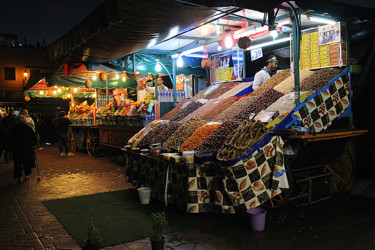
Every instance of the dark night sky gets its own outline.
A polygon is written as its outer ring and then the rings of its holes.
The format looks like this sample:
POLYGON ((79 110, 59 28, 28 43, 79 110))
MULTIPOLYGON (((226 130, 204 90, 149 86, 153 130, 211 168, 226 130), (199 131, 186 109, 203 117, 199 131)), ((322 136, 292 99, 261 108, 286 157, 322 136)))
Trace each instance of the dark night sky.
POLYGON ((8 33, 18 35, 20 40, 22 31, 25 34, 27 43, 31 43, 35 45, 38 41, 42 44, 43 38, 44 36, 46 45, 51 44, 62 36, 77 24, 103 2, 103 0, 20 0, 0 0, 0 33, 8 33))

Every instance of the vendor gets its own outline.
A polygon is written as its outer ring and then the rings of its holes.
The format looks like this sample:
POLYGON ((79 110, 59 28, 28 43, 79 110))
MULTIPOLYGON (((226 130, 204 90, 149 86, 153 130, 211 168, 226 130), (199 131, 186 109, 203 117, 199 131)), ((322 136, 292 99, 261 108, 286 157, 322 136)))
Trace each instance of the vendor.
POLYGON ((158 89, 163 89, 167 90, 170 89, 166 86, 168 77, 166 76, 160 76, 158 79, 158 89))
POLYGON ((276 72, 278 65, 278 61, 276 57, 277 56, 272 55, 271 54, 266 62, 266 66, 265 66, 259 71, 255 74, 254 80, 252 85, 254 90, 261 86, 261 85, 271 77, 276 74, 276 72))
POLYGON ((147 87, 146 82, 147 82, 146 78, 142 78, 142 79, 138 81, 137 90, 137 101, 141 101, 145 99, 147 95, 151 92, 151 93, 155 94, 155 89, 151 87, 147 87))

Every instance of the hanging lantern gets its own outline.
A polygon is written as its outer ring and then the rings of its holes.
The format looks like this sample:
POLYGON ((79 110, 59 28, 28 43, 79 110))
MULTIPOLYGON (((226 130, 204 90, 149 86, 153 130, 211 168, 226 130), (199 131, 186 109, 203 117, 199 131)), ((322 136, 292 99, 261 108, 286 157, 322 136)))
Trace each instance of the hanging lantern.
POLYGON ((91 88, 91 82, 87 76, 87 78, 85 82, 85 87, 87 88, 91 88))
POLYGON ((107 80, 107 74, 105 72, 101 72, 99 75, 99 79, 104 82, 107 80))
POLYGON ((238 44, 237 42, 239 48, 243 49, 244 50, 245 50, 251 46, 252 42, 250 38, 248 37, 241 37, 240 39, 239 37, 238 44))

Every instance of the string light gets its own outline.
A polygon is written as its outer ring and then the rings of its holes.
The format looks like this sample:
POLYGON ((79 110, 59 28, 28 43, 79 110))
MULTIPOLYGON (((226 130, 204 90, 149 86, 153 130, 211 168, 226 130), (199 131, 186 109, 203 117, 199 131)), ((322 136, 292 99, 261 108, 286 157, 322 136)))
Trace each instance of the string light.
POLYGON ((76 88, 74 88, 73 91, 76 92, 79 90, 76 88))
POLYGON ((93 77, 93 80, 97 80, 97 77, 96 72, 93 77))
POLYGON ((68 94, 67 97, 70 98, 71 96, 72 95, 68 94))
POLYGON ((41 96, 42 95, 45 93, 42 91, 39 92, 41 96))
POLYGON ((53 94, 56 94, 57 93, 55 89, 53 92, 53 94))
POLYGON ((92 97, 95 98, 96 96, 95 92, 92 97))
POLYGON ((119 75, 116 73, 115 79, 119 79, 119 75))
POLYGON ((57 92, 60 93, 61 92, 61 88, 58 88, 57 92))

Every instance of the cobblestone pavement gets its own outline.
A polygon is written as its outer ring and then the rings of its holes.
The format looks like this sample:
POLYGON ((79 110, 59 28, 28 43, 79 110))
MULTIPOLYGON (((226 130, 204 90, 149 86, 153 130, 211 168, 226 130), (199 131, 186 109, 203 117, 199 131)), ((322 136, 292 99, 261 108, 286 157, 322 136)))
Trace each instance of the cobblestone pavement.
MULTIPOLYGON (((58 199, 133 188, 131 184, 125 183, 124 168, 119 162, 114 162, 105 157, 95 158, 83 153, 77 153, 71 157, 59 157, 57 146, 48 146, 44 150, 38 151, 37 155, 40 169, 41 181, 37 180, 37 172, 35 168, 29 181, 18 184, 12 179, 13 171, 11 163, 0 163, 0 249, 81 249, 78 245, 59 222, 42 203, 45 200, 58 199)), ((354 195, 346 194, 309 206, 296 208, 292 207, 268 210, 266 228, 265 232, 252 232, 248 230, 244 230, 243 223, 228 223, 228 228, 198 228, 193 230, 164 235, 167 241, 165 249, 189 249, 193 250, 206 249, 375 249, 375 222, 374 181, 368 179, 360 185, 355 185, 353 191, 354 195)), ((108 250, 133 249, 151 249, 150 239, 145 239, 104 248, 108 250)))

